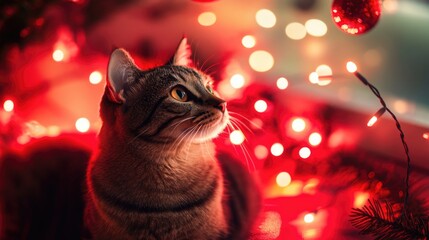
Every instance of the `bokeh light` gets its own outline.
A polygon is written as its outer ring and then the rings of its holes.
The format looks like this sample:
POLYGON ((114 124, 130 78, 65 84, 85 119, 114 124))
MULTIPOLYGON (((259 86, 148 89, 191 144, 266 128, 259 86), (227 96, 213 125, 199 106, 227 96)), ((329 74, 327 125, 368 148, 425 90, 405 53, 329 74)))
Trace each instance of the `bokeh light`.
POLYGON ((429 140, 429 132, 425 133, 423 133, 422 136, 424 139, 429 140))
POLYGON ((316 68, 316 72, 318 76, 318 80, 317 84, 321 86, 325 86, 331 83, 332 79, 332 70, 328 65, 324 64, 321 65, 320 65, 316 68))
POLYGON ((305 130, 306 126, 306 121, 304 119, 300 118, 296 118, 294 119, 293 120, 291 126, 293 131, 297 132, 301 132, 305 130))
POLYGON ((313 213, 307 213, 304 217, 304 222, 306 223, 310 223, 314 222, 315 218, 315 214, 313 213))
POLYGON ((318 146, 321 142, 322 141, 322 137, 320 133, 316 132, 314 132, 310 134, 308 140, 310 144, 310 145, 314 146, 318 146))
POLYGON ((295 40, 299 40, 303 39, 306 35, 307 31, 304 25, 300 23, 296 22, 291 22, 293 23, 290 23, 286 26, 285 31, 286 35, 291 39, 295 40))
POLYGON ((311 150, 307 147, 302 147, 299 151, 299 155, 302 159, 306 159, 310 157, 311 153, 311 150))
POLYGON ((255 17, 256 17, 256 21, 258 25, 264 28, 272 28, 276 23, 276 18, 275 14, 271 11, 267 9, 261 9, 259 10, 258 10, 255 17))
POLYGON ((276 83, 277 87, 281 90, 283 90, 287 88, 289 84, 287 79, 283 77, 282 77, 278 78, 278 79, 276 83))
POLYGON ((12 112, 14 109, 14 102, 12 100, 8 99, 9 100, 4 101, 3 105, 3 109, 7 112, 12 112))
POLYGON ((75 123, 76 130, 83 133, 87 132, 90 128, 90 123, 88 119, 83 117, 78 119, 77 119, 75 123))
POLYGON ((282 154, 284 150, 284 148, 282 144, 280 143, 274 143, 271 147, 270 151, 273 156, 278 156, 282 155, 282 154))
POLYGON ((242 38, 242 45, 246 48, 252 48, 256 45, 256 41, 255 37, 250 35, 247 35, 242 38))
POLYGON ((281 172, 277 175, 276 180, 276 182, 278 186, 283 187, 284 187, 288 186, 291 182, 291 177, 289 173, 287 172, 281 172))
POLYGON ((369 200, 370 194, 367 192, 355 192, 354 197, 355 197, 353 205, 354 208, 360 208, 364 206, 367 202, 368 198, 369 200))
POLYGON ((233 88, 238 89, 242 88, 245 84, 245 79, 243 75, 238 73, 231 76, 230 80, 230 84, 233 88))
POLYGON ((249 64, 253 70, 254 70, 258 72, 265 72, 269 70, 273 67, 274 63, 274 59, 270 53, 266 51, 262 50, 259 50, 252 53, 249 58, 249 64))
POLYGON ((235 130, 230 133, 230 139, 231 143, 235 145, 239 145, 243 143, 245 139, 245 137, 242 131, 238 130, 235 130))
POLYGON ((254 105, 254 107, 256 111, 261 113, 266 111, 268 107, 267 103, 265 102, 267 101, 261 100, 257 100, 254 105))
POLYGON ((309 81, 313 84, 317 84, 319 81, 319 77, 317 73, 315 72, 311 72, 309 75, 309 81))
POLYGON ((325 35, 326 35, 328 28, 327 30, 327 25, 322 21, 318 19, 310 19, 305 23, 305 27, 308 34, 317 37, 321 37, 325 35))
POLYGON ((98 84, 102 81, 103 77, 101 73, 102 72, 97 71, 93 71, 89 76, 89 82, 94 85, 98 84))
POLYGON ((265 146, 261 145, 257 145, 254 150, 254 153, 256 157, 257 158, 261 160, 267 158, 268 154, 269 154, 268 150, 265 146))
POLYGON ((57 49, 52 53, 52 57, 54 61, 59 62, 63 61, 65 56, 63 51, 59 49, 57 49))
POLYGON ((215 14, 212 12, 202 12, 198 17, 198 23, 203 26, 211 26, 215 24, 217 19, 215 14))

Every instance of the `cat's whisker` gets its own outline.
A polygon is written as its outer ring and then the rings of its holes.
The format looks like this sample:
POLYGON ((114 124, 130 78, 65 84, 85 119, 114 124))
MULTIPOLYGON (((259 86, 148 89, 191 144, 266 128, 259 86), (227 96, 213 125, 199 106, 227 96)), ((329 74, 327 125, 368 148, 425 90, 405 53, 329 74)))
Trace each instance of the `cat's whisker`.
POLYGON ((146 130, 142 131, 138 134, 132 139, 127 143, 130 144, 132 143, 143 135, 148 132, 149 129, 144 129, 146 130))
MULTIPOLYGON (((241 114, 237 113, 238 112, 229 111, 229 114, 231 115, 235 115, 245 120, 249 123, 254 127, 259 130, 265 131, 264 130, 261 126, 260 126, 256 124, 252 121, 246 117, 241 114)), ((232 116, 229 116, 235 119, 239 119, 236 117, 232 116)), ((244 122, 243 125, 245 125, 244 122)))
POLYGON ((254 134, 252 130, 246 125, 238 119, 231 117, 230 119, 231 123, 235 125, 237 129, 238 128, 240 130, 241 130, 240 126, 241 126, 246 129, 246 130, 252 134, 254 134))

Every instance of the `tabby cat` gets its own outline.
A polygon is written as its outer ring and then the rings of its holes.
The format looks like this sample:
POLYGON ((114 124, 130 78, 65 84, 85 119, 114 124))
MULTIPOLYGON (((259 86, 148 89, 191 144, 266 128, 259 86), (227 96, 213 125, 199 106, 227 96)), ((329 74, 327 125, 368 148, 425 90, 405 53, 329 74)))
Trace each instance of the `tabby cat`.
POLYGON ((248 239, 259 210, 260 198, 256 185, 248 173, 241 165, 226 154, 216 153, 214 144, 210 141, 223 131, 229 120, 226 104, 213 89, 210 77, 192 67, 191 52, 186 38, 182 38, 173 58, 165 65, 147 70, 140 70, 128 53, 122 49, 117 49, 112 52, 108 66, 108 80, 102 100, 100 113, 103 123, 99 136, 99 147, 90 162, 87 171, 87 186, 88 190, 85 214, 85 226, 88 231, 87 238, 98 239, 239 239, 248 239))

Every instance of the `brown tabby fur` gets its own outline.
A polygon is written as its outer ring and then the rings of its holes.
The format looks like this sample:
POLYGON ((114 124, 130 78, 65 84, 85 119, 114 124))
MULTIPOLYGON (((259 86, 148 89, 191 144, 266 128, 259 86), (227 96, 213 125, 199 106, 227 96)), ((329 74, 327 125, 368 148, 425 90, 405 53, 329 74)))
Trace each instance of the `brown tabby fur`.
POLYGON ((225 154, 216 154, 215 147, 211 140, 223 131, 228 121, 228 113, 225 102, 211 91, 209 77, 191 67, 189 47, 184 37, 170 63, 151 70, 140 70, 124 50, 118 49, 113 52, 109 63, 108 80, 100 111, 103 123, 99 136, 99 148, 91 160, 87 172, 88 195, 85 216, 85 225, 89 233, 87 237, 95 239, 244 239, 248 238, 259 209, 259 194, 251 177, 241 165, 225 154), (175 99, 172 92, 178 86, 187 93, 188 99, 182 102, 175 99))

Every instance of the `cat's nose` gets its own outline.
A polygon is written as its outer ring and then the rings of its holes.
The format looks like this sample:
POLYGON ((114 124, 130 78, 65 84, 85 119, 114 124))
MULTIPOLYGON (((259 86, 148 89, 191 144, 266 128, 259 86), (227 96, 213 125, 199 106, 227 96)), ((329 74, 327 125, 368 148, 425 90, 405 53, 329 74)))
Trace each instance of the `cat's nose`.
POLYGON ((226 108, 226 102, 223 102, 219 104, 215 107, 218 108, 223 114, 225 112, 226 108))

